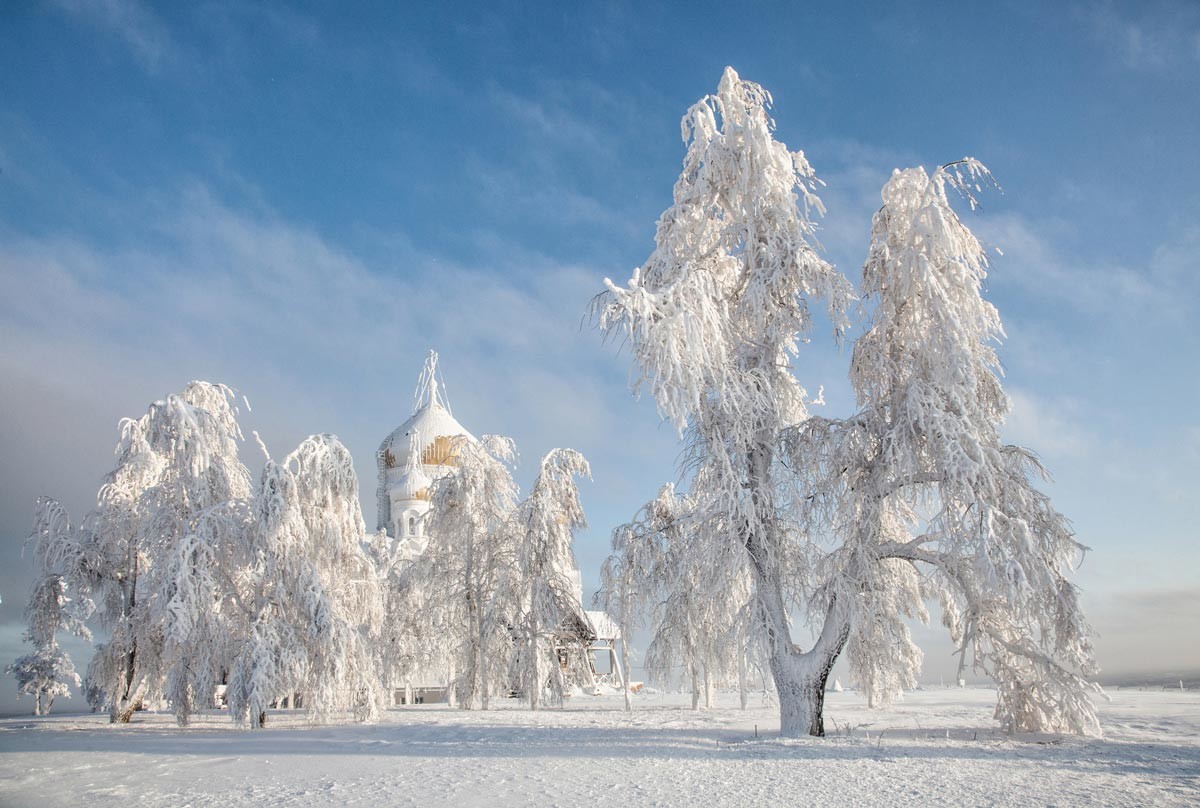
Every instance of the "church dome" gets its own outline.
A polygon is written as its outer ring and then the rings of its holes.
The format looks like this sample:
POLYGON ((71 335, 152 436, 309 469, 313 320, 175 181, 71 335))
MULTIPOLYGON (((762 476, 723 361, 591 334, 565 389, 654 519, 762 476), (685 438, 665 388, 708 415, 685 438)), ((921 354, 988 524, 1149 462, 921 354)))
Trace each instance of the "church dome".
MULTIPOLYGON (((410 465, 413 448, 419 453, 418 464, 431 466, 456 465, 451 445, 453 438, 461 436, 474 440, 473 436, 457 421, 446 407, 435 398, 431 398, 418 408, 411 417, 389 435, 380 446, 379 455, 385 467, 391 469, 405 469, 410 465)), ((431 394, 436 396, 436 387, 431 394)))
MULTIPOLYGON (((456 438, 475 439, 453 416, 440 385, 437 372, 437 353, 430 351, 417 386, 414 411, 411 416, 384 439, 377 453, 379 484, 377 496, 379 518, 377 526, 390 532, 396 530, 392 513, 393 503, 424 501, 417 508, 421 513, 427 506, 433 481, 451 471, 457 466, 456 438)), ((411 506, 404 505, 406 514, 411 506)))
POLYGON ((401 500, 428 500, 430 496, 430 488, 432 480, 420 467, 416 466, 408 469, 389 489, 391 497, 401 500))

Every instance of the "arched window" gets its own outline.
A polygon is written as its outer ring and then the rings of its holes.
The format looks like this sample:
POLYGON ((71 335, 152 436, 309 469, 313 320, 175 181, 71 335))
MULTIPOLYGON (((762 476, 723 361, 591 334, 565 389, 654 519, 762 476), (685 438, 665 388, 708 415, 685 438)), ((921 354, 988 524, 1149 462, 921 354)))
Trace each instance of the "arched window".
POLYGON ((416 521, 415 517, 410 516, 408 520, 409 535, 415 536, 417 530, 416 521))

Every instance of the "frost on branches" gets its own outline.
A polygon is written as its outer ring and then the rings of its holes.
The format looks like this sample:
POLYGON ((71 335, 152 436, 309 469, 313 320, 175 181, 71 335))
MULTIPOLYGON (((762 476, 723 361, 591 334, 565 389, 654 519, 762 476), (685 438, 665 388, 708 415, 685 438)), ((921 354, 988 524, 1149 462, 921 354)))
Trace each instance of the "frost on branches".
POLYGON ((1076 588, 1064 576, 1083 553, 1066 520, 1031 482, 1046 475, 1031 451, 1000 443, 998 431, 1010 404, 1001 387, 994 345, 1004 336, 997 311, 979 294, 987 266, 984 250, 951 209, 946 188, 957 189, 974 206, 973 192, 991 177, 978 161, 967 159, 927 174, 921 167, 895 172, 882 191, 883 205, 874 218, 869 256, 863 270, 863 295, 875 304, 869 329, 855 344, 850 377, 862 410, 847 420, 812 419, 785 435, 785 453, 813 496, 808 526, 833 525, 837 545, 822 559, 821 598, 843 610, 867 680, 893 691, 913 677, 920 658, 896 614, 920 612, 922 599, 937 598, 962 660, 996 679, 999 695, 996 716, 1007 731, 1099 732, 1088 679, 1095 674, 1086 622, 1079 608, 1076 588))
POLYGON ((604 331, 628 338, 640 375, 635 386, 650 386, 662 414, 686 433, 686 456, 692 475, 693 522, 708 525, 692 541, 692 552, 711 562, 692 585, 708 587, 707 576, 728 579, 733 572, 721 567, 749 565, 753 572, 785 734, 822 733, 820 705, 825 675, 845 640, 844 624, 835 618, 822 632, 816 646, 803 654, 790 639, 789 607, 802 607, 811 564, 790 515, 789 478, 779 470, 776 455, 781 429, 801 423, 807 415, 805 392, 787 368, 797 349, 797 337, 811 328, 808 298, 825 297, 835 323, 841 327, 852 294, 847 282, 819 257, 810 241, 815 228, 808 213, 823 209, 813 190, 817 179, 804 156, 773 140, 766 91, 727 68, 716 95, 704 98, 686 113, 681 129, 688 147, 672 206, 659 219, 655 251, 624 288, 607 281, 608 293, 599 303, 599 325, 604 331))
POLYGON ((207 508, 248 494, 249 474, 238 458, 237 443, 242 436, 237 425, 232 389, 195 381, 181 392, 153 404, 142 418, 122 420, 117 466, 106 478, 98 497, 98 507, 86 516, 81 526, 73 530, 55 500, 40 500, 35 533, 43 574, 59 574, 70 590, 95 605, 96 618, 110 639, 97 647, 87 673, 86 692, 94 708, 109 707, 111 720, 127 722, 142 700, 162 697, 173 661, 167 652, 169 560, 195 519, 207 508))
POLYGON ((359 504, 358 483, 349 451, 332 434, 310 436, 280 463, 268 459, 250 507, 252 518, 245 540, 247 556, 253 560, 250 588, 243 599, 246 639, 232 663, 227 692, 232 716, 255 727, 263 725, 267 707, 282 696, 300 693, 305 707, 315 720, 327 720, 335 711, 350 709, 358 721, 375 718, 383 697, 378 680, 373 642, 378 636, 382 619, 381 589, 374 567, 362 545, 365 527, 359 504))
POLYGON ((231 716, 261 726, 268 705, 300 692, 312 717, 322 721, 338 709, 352 709, 360 720, 374 716, 380 697, 373 645, 383 609, 375 569, 362 546, 364 530, 351 454, 331 434, 310 437, 280 463, 268 460, 256 489, 238 455, 239 431, 231 388, 193 381, 182 393, 153 404, 143 418, 122 420, 117 466, 100 489, 98 507, 75 529, 57 501, 40 499, 33 537, 42 578, 29 605, 30 635, 38 653, 17 663, 18 674, 49 695, 74 673, 53 640, 59 628, 87 635, 83 621, 92 614, 111 639, 97 647, 84 686, 93 707, 108 706, 112 721, 128 721, 141 702, 166 701, 182 725, 197 710, 212 707, 218 686, 226 684, 231 716))
POLYGON ((747 667, 758 649, 752 639, 761 635, 757 629, 758 613, 754 602, 750 572, 744 560, 744 550, 708 533, 715 527, 699 519, 695 501, 668 485, 629 522, 613 532, 613 553, 601 570, 601 589, 596 597, 619 624, 625 637, 648 621, 653 635, 645 656, 645 667, 652 680, 667 686, 677 680, 676 669, 690 685, 693 709, 712 706, 715 687, 737 677, 745 708, 747 667), (714 558, 711 551, 731 556, 714 558))
POLYGON ((429 537, 425 548, 404 571, 405 587, 410 594, 409 618, 413 633, 424 640, 425 648, 416 656, 443 664, 450 676, 455 701, 465 709, 489 708, 491 695, 507 684, 507 653, 512 643, 508 622, 517 609, 514 587, 516 548, 509 520, 518 499, 510 469, 516 454, 512 440, 487 434, 477 441, 461 435, 451 441, 451 455, 457 458, 457 471, 435 481, 430 511, 425 518, 424 533, 429 537))
MULTIPOLYGON (((59 696, 70 698, 70 688, 80 686, 80 679, 68 654, 58 646, 57 635, 60 630, 70 631, 90 641, 91 635, 85 624, 90 603, 74 601, 67 596, 67 585, 60 573, 50 572, 42 577, 35 585, 25 612, 29 624, 23 638, 34 646, 34 652, 20 657, 5 671, 17 677, 19 694, 34 696, 34 715, 48 714, 55 698, 59 696)), ((57 503, 45 502, 39 511, 39 521, 31 538, 38 542, 39 556, 49 549, 49 543, 39 540, 54 531, 71 530, 65 512, 57 503)), ((44 566, 45 558, 38 558, 44 566)))
MULTIPOLYGON (((974 160, 928 176, 920 169, 898 173, 885 189, 864 274, 864 295, 877 304, 869 331, 855 347, 851 376, 863 411, 849 420, 808 419, 806 394, 790 371, 799 340, 811 327, 809 301, 823 298, 840 334, 853 293, 847 282, 814 252, 810 211, 822 212, 808 160, 773 139, 767 92, 726 68, 717 95, 700 100, 682 120, 688 150, 673 202, 658 223, 655 252, 623 288, 611 283, 596 303, 599 326, 629 341, 639 373, 634 388, 650 387, 663 414, 685 434, 690 491, 659 526, 656 504, 614 539, 616 554, 606 569, 607 600, 620 615, 639 578, 694 592, 718 593, 748 570, 757 598, 750 629, 767 647, 785 735, 823 735, 823 693, 830 668, 847 645, 855 678, 877 704, 914 682, 921 660, 901 616, 924 617, 926 600, 938 597, 953 636, 1000 685, 999 717, 1006 729, 1096 730, 1086 677, 1092 670, 1086 627, 1064 571, 1081 550, 1063 519, 1029 480, 1042 472, 1031 452, 999 444, 997 429, 1008 406, 998 382, 993 343, 1001 334, 998 316, 978 294, 985 267, 983 252, 948 204, 946 185, 964 190, 988 175, 974 160), (804 614, 815 640, 804 650, 792 638, 791 613, 804 614), (657 559, 673 558, 674 572, 652 570, 657 559)), ((668 641, 678 619, 658 624, 655 640, 668 641)))
MULTIPOLYGON (((558 656, 560 641, 566 627, 578 635, 587 625, 576 588, 578 574, 571 547, 574 532, 587 525, 574 478, 590 476, 590 466, 580 452, 562 448, 552 450, 542 459, 539 471, 528 497, 518 505, 511 523, 515 541, 518 605, 513 627, 517 642, 515 680, 521 684, 531 708, 538 709, 543 689, 549 679, 551 696, 560 703, 566 689, 558 656)), ((586 653, 586 646, 576 643, 565 652, 586 653)))

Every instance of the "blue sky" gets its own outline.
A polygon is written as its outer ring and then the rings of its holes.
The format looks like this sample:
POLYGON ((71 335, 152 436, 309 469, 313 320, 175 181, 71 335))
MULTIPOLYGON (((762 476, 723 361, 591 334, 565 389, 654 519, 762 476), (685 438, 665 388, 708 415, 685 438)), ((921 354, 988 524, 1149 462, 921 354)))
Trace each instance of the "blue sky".
MULTIPOLYGON (((583 318, 604 276, 622 279, 647 256, 683 155, 678 118, 717 82, 727 63, 774 93, 779 139, 804 151, 827 184, 822 239, 829 258, 856 283, 879 190, 892 168, 976 156, 990 166, 1005 191, 988 193, 968 224, 1000 250, 987 288, 1010 333, 1001 353, 1015 405, 1006 436, 1038 450, 1056 478, 1048 488, 1093 551, 1078 575, 1108 671, 1200 669, 1200 512, 1200 381, 1200 275, 1200 7, 1192 3, 851 4, 836 13, 794 4, 426 4, 282 5, 63 0, 4 4, 0 13, 0 655, 16 655, 31 560, 19 554, 37 494, 55 494, 80 517, 110 465, 117 421, 196 377, 225 382, 243 391, 254 408, 244 419, 278 454, 312 432, 335 431, 357 457, 367 521, 373 523, 373 450, 406 415, 424 351, 438 349, 455 414, 471 431, 511 434, 524 455, 517 478, 526 486, 545 450, 571 445, 592 459, 596 480, 583 488, 591 524, 576 548, 587 586, 594 582, 610 530, 675 473, 676 435, 627 392, 628 357, 605 345, 583 318)), ((847 355, 818 333, 796 366, 806 387, 826 386, 826 415, 848 414, 847 355)), ((923 635, 931 678, 952 669, 933 631, 923 635)))

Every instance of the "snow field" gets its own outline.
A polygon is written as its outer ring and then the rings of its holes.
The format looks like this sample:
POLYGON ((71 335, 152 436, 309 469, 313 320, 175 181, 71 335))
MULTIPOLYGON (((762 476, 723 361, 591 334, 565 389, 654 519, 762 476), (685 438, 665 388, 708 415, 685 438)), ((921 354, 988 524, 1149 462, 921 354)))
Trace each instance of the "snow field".
POLYGON ((720 693, 717 709, 695 713, 687 709, 688 695, 640 695, 631 714, 622 712, 619 696, 573 698, 565 708, 531 712, 508 700, 489 712, 463 712, 438 704, 391 709, 377 725, 310 726, 299 713, 272 713, 267 729, 249 732, 232 727, 225 713, 198 716, 193 726, 180 729, 167 714, 138 714, 131 725, 111 726, 103 714, 0 719, 0 806, 25 806, 253 806, 294 805, 332 806, 617 805, 920 805, 1193 806, 1200 803, 1200 693, 1120 690, 1098 709, 1106 734, 1101 740, 1062 736, 1004 736, 994 728, 994 690, 938 690, 915 691, 887 711, 868 710, 859 693, 827 693, 828 739, 780 740, 777 709, 767 705, 739 711, 736 694, 720 693))

